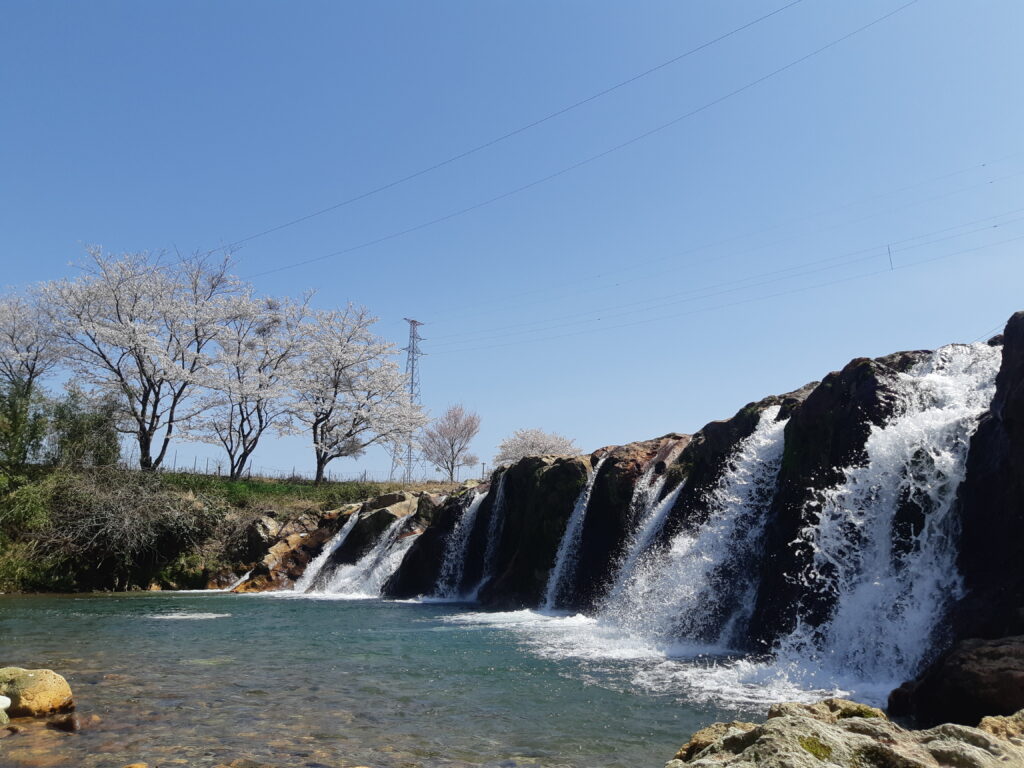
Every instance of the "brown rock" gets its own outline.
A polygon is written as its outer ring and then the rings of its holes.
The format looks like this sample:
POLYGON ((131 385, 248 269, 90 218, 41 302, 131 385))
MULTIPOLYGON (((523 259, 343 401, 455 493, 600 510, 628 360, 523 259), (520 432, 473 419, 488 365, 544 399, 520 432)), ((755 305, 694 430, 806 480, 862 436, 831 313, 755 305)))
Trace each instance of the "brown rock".
POLYGON ((880 709, 856 702, 838 698, 831 698, 812 704, 804 704, 793 702, 786 702, 773 705, 769 708, 767 718, 794 716, 809 717, 823 722, 835 723, 843 719, 854 717, 887 720, 885 713, 880 709))
POLYGON ((726 723, 722 722, 714 723, 694 733, 688 742, 681 747, 674 759, 688 762, 704 749, 733 731, 740 733, 745 733, 758 727, 752 723, 736 721, 726 723))
POLYGON ((978 729, 1017 743, 1024 741, 1024 709, 1010 716, 991 716, 983 718, 978 726, 978 729))
POLYGON ((13 717, 46 715, 54 713, 71 711, 74 707, 72 692, 65 678, 51 670, 43 669, 30 670, 14 667, 0 668, 0 694, 8 697, 13 701, 7 713, 13 717))

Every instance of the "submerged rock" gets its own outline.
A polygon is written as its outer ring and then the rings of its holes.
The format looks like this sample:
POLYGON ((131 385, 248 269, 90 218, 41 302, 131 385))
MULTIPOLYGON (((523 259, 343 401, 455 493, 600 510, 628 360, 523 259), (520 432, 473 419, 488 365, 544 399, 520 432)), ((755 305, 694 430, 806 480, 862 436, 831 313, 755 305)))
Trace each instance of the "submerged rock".
POLYGON ((64 677, 48 669, 26 669, 15 667, 0 668, 0 694, 10 699, 10 705, 6 712, 11 717, 39 716, 70 711, 75 708, 71 689, 64 677))
POLYGON ((1024 765, 1024 746, 1002 735, 1013 731, 1016 724, 997 723, 977 728, 948 724, 924 731, 906 730, 888 720, 880 710, 843 699, 829 699, 815 704, 785 703, 772 707, 765 724, 740 723, 717 723, 699 731, 682 747, 666 768, 753 768, 823 768, 938 768, 946 766, 961 768, 992 768, 1024 765))

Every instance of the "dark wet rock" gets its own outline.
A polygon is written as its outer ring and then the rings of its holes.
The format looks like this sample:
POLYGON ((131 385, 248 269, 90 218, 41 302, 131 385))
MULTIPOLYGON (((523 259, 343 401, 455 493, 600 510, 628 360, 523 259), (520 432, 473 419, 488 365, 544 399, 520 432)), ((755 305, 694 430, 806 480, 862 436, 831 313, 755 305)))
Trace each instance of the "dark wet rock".
POLYGON ((1010 317, 1003 334, 1002 361, 996 382, 996 392, 989 412, 983 416, 971 442, 966 465, 966 476, 959 492, 957 507, 961 528, 958 565, 967 592, 954 611, 954 627, 958 638, 981 637, 989 638, 1024 634, 1024 311, 1010 317))
POLYGON ((50 719, 47 723, 47 727, 56 730, 67 732, 77 732, 81 730, 83 726, 81 718, 76 714, 72 713, 63 716, 50 719))
MULTIPOLYGON (((399 567, 385 584, 382 591, 383 595, 395 599, 403 599, 432 594, 440 574, 448 538, 474 494, 474 490, 467 490, 449 497, 439 506, 429 511, 429 525, 411 546, 399 567)), ((421 516, 422 500, 416 514, 421 516)), ((477 488, 480 493, 487 489, 477 488)))
POLYGON ((776 637, 789 633, 799 618, 816 627, 828 617, 831 606, 830 592, 814 581, 831 578, 828 572, 814 573, 811 579, 798 577, 808 574, 812 556, 811 546, 800 539, 800 531, 816 518, 821 491, 837 484, 844 477, 843 468, 864 462, 866 442, 872 428, 886 423, 898 404, 897 378, 931 353, 921 351, 898 353, 873 360, 865 358, 854 359, 840 371, 828 374, 792 411, 785 432, 785 447, 776 493, 768 514, 758 595, 750 626, 752 649, 769 647, 776 637))
MULTIPOLYGON (((516 608, 535 606, 542 602, 547 579, 554 562, 558 546, 577 497, 586 482, 588 466, 586 458, 548 457, 526 457, 503 471, 504 513, 499 526, 499 537, 494 548, 493 579, 483 586, 479 596, 481 603, 489 607, 516 608)), ((483 519, 478 514, 477 527, 490 526, 490 513, 483 519)), ((492 502, 489 512, 493 512, 493 499, 487 498, 492 502)))
POLYGON ((903 684, 890 694, 889 711, 893 716, 910 718, 919 725, 926 727, 946 722, 974 725, 986 716, 1008 716, 1024 708, 1024 635, 993 640, 971 639, 962 641, 932 665, 918 679, 903 684))

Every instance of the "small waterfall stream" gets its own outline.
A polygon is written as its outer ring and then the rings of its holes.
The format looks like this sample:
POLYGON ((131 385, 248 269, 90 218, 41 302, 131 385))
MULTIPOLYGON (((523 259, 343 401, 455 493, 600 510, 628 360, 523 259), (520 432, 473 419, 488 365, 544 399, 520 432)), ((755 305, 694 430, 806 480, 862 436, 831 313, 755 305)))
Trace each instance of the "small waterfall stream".
MULTIPOLYGON (((741 442, 707 501, 708 511, 706 521, 695 530, 684 528, 664 551, 638 553, 631 566, 619 576, 621 583, 605 603, 600 618, 657 644, 685 641, 716 644, 727 638, 720 637, 729 621, 736 591, 745 587, 729 578, 756 545, 781 460, 785 422, 775 420, 780 409, 776 406, 764 410, 753 434, 741 442)), ((749 580, 753 577, 748 573, 739 578, 749 580)), ((664 516, 669 508, 658 511, 664 516)))
POLYGON ((605 603, 615 603, 634 571, 638 559, 647 552, 655 537, 662 528, 669 513, 674 506, 685 485, 684 480, 659 502, 655 503, 642 518, 626 546, 624 555, 620 561, 615 579, 606 599, 605 603))
POLYGON ((377 543, 356 563, 339 567, 330 578, 323 592, 338 595, 354 597, 378 597, 383 585, 400 564, 407 551, 415 539, 416 535, 401 536, 409 522, 409 517, 401 517, 392 522, 380 537, 377 543))
POLYGON ((360 517, 359 511, 355 511, 350 514, 343 527, 331 539, 324 547, 320 554, 309 564, 303 574, 295 583, 292 591, 300 593, 314 590, 315 586, 320 586, 318 580, 324 567, 331 556, 344 542, 360 517))
MULTIPOLYGON (((504 522, 505 492, 505 484, 507 471, 503 471, 500 475, 488 522, 487 541, 485 549, 481 579, 467 596, 468 600, 473 601, 477 600, 481 589, 494 578, 495 563, 498 545, 504 522)), ((467 536, 471 535, 467 531, 467 536)))
POLYGON ((601 457, 590 472, 586 483, 578 496, 568 521, 557 551, 554 565, 549 575, 543 608, 550 611, 557 607, 557 602, 565 588, 564 582, 567 570, 572 573, 578 558, 578 551, 585 517, 591 494, 601 468, 607 457, 601 457))
POLYGON ((489 493, 486 491, 474 493, 468 505, 463 511, 446 542, 442 564, 433 596, 444 599, 456 599, 461 596, 460 589, 469 548, 470 537, 474 527, 479 509, 489 493))

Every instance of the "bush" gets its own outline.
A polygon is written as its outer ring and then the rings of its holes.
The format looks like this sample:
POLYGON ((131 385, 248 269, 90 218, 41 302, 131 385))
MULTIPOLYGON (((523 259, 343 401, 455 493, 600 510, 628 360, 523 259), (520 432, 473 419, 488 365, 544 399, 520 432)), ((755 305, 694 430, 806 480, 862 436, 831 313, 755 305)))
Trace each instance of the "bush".
POLYGON ((32 543, 52 568, 60 564, 70 570, 76 587, 92 589, 127 589, 133 586, 144 586, 156 571, 185 552, 194 550, 212 532, 222 513, 195 496, 186 496, 164 487, 156 475, 128 472, 112 468, 99 468, 85 472, 56 471, 38 483, 25 486, 9 496, 4 506, 2 519, 5 530, 18 529, 22 541, 32 543))

